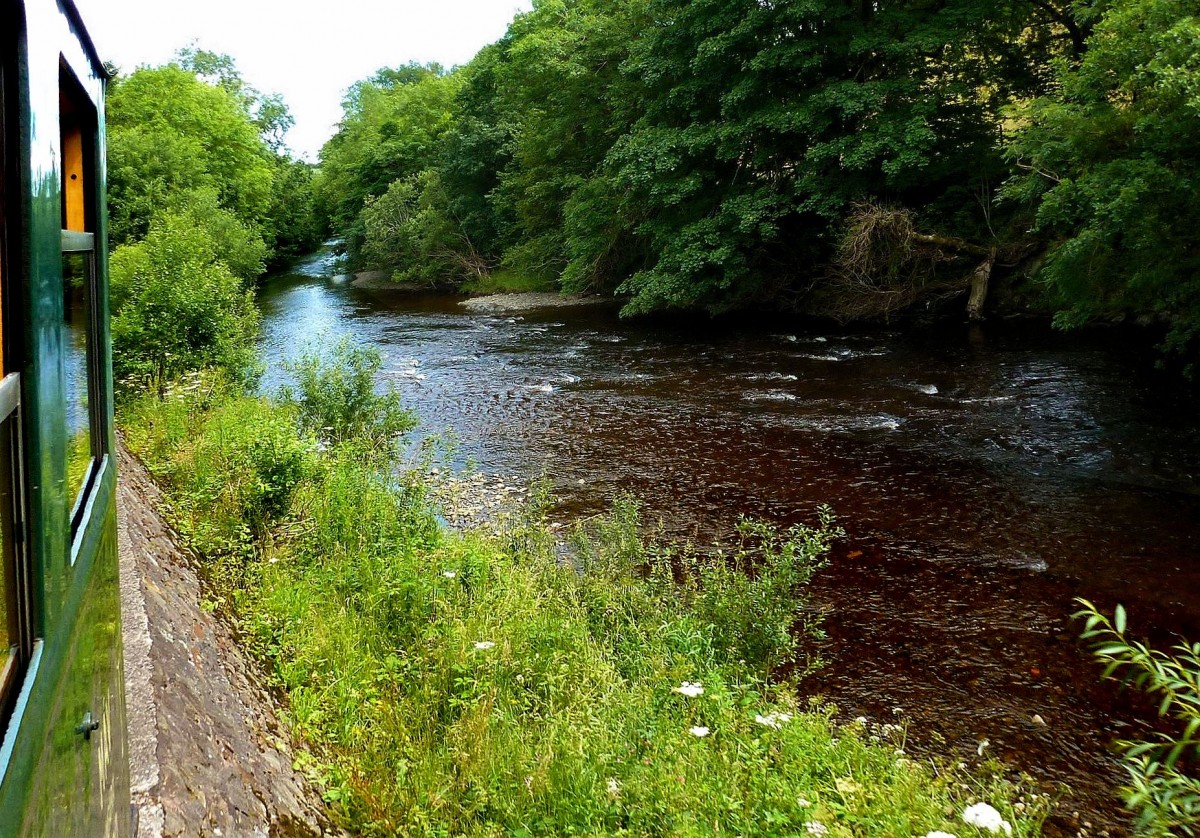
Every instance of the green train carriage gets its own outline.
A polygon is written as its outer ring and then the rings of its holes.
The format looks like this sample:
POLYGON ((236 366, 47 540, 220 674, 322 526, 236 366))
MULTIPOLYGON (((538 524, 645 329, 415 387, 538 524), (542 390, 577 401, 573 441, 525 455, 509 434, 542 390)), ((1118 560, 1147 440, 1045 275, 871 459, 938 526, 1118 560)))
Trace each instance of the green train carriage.
POLYGON ((107 291, 104 132, 104 93, 107 74, 73 4, 67 0, 0 0, 0 416, 0 717, 0 835, 127 835, 132 831, 122 672, 119 577, 116 535, 116 467, 107 291))

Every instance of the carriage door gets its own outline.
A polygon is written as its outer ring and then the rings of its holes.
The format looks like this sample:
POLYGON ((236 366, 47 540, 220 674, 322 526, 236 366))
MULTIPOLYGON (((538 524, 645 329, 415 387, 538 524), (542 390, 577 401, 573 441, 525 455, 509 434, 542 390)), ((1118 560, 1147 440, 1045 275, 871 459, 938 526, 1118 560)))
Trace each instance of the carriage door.
POLYGON ((15 225, 20 221, 11 210, 20 183, 14 178, 16 162, 15 123, 15 99, 10 86, 14 81, 12 67, 0 63, 0 571, 0 734, 5 729, 33 650, 33 635, 30 614, 30 579, 25 550, 22 479, 21 392, 19 361, 20 341, 16 340, 21 323, 18 276, 19 256, 14 245, 20 240, 15 225))

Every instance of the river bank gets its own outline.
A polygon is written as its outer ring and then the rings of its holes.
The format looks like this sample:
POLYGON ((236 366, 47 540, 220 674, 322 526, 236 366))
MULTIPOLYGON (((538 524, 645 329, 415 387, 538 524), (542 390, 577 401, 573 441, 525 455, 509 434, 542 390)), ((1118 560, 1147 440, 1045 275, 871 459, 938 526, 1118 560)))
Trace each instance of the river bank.
POLYGON ((629 489, 644 501, 647 519, 673 537, 709 543, 726 535, 740 512, 778 522, 810 521, 819 503, 830 502, 849 534, 814 580, 814 603, 827 615, 829 667, 809 688, 874 717, 901 705, 916 719, 914 744, 938 751, 943 741, 971 762, 982 739, 1003 763, 1074 790, 1060 833, 1073 834, 1086 821, 1121 835, 1126 827, 1117 789, 1124 776, 1107 746, 1115 737, 1146 734, 1156 714, 1099 678, 1099 669, 1075 640, 1073 596, 1084 595, 1109 609, 1120 600, 1132 605, 1131 624, 1157 641, 1178 633, 1200 637, 1199 445, 1196 400, 1153 371, 1153 354, 1113 332, 1062 335, 1037 324, 997 322, 916 332, 814 329, 812 324, 710 322, 704 330, 680 320, 624 321, 607 307, 487 314, 464 312, 456 299, 425 295, 398 299, 354 291, 322 278, 319 266, 307 276, 277 277, 262 293, 267 391, 284 380, 278 365, 311 335, 348 333, 385 354, 382 375, 423 418, 423 434, 454 427, 458 458, 518 486, 544 473, 560 501, 551 516, 564 523, 602 511, 616 493, 629 489))
MULTIPOLYGON (((343 426, 322 417, 307 431, 298 405, 245 397, 216 376, 198 375, 190 383, 124 406, 128 441, 163 485, 175 525, 200 557, 213 612, 231 622, 285 699, 279 712, 308 751, 295 759, 320 784, 336 824, 357 833, 387 835, 437 828, 471 836, 521 829, 531 834, 676 834, 727 831, 738 834, 925 834, 937 830, 984 836, 982 816, 1018 836, 1037 834, 1050 800, 988 771, 919 763, 906 756, 903 718, 856 719, 797 695, 791 679, 771 677, 782 662, 805 659, 805 635, 788 634, 790 625, 810 625, 804 587, 838 534, 826 518, 813 527, 749 527, 735 561, 681 553, 648 540, 635 503, 618 499, 609 511, 557 539, 541 490, 481 527, 445 528, 430 497, 443 482, 431 466, 398 470, 371 417, 343 426)), ((308 393, 321 393, 342 375, 333 373, 308 393)))

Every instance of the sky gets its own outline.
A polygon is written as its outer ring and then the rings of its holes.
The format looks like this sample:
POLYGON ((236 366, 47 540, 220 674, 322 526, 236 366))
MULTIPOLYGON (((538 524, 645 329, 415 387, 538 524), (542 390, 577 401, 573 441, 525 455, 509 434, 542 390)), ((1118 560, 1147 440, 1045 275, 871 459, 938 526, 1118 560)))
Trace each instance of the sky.
POLYGON ((334 3, 300 2, 293 0, 203 0, 189 3, 176 0, 75 0, 100 56, 127 72, 142 64, 158 65, 170 61, 176 51, 194 41, 201 48, 233 56, 245 81, 265 93, 281 93, 296 121, 286 140, 296 154, 314 161, 322 144, 331 136, 341 115, 341 96, 349 86, 385 66, 395 66, 414 60, 423 63, 435 61, 448 67, 467 62, 482 47, 500 38, 515 14, 530 9, 531 0, 342 0, 334 3))

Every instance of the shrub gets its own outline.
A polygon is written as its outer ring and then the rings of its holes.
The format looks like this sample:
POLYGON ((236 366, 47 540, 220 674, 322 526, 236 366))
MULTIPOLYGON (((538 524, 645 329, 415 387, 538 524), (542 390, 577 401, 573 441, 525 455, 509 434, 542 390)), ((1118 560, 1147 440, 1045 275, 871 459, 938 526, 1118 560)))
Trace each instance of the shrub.
POLYGON ((387 449, 395 438, 416 426, 416 420, 412 413, 403 408, 398 395, 391 391, 377 394, 375 383, 382 365, 381 355, 376 348, 355 346, 349 336, 341 338, 328 352, 311 352, 286 367, 295 380, 295 385, 283 388, 280 397, 284 403, 294 405, 302 428, 332 443, 358 439, 375 448, 387 449))
POLYGON ((144 242, 118 247, 111 258, 113 367, 116 378, 128 387, 162 389, 168 382, 187 372, 210 366, 222 367, 233 377, 247 382, 256 366, 255 342, 260 320, 252 298, 239 279, 218 256, 218 247, 211 233, 196 224, 190 213, 167 214, 156 220, 144 242))

